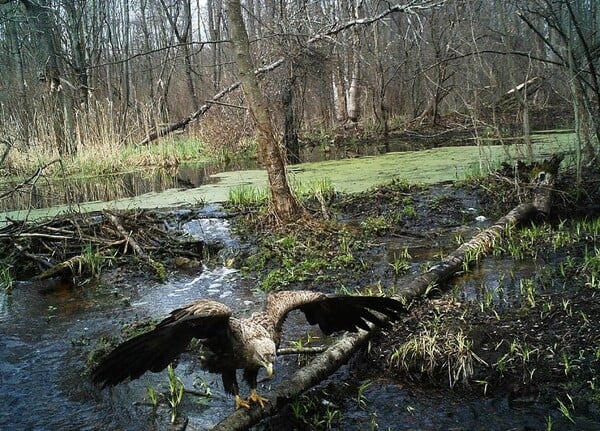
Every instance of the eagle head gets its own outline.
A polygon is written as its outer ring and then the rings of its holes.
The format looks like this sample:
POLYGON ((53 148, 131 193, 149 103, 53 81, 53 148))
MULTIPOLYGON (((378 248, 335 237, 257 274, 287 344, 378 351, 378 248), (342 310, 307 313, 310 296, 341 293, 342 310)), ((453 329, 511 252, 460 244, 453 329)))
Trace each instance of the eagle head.
POLYGON ((273 364, 275 360, 276 352, 276 346, 274 342, 269 338, 258 338, 253 340, 252 347, 253 347, 252 362, 261 367, 265 368, 269 377, 273 376, 273 364))

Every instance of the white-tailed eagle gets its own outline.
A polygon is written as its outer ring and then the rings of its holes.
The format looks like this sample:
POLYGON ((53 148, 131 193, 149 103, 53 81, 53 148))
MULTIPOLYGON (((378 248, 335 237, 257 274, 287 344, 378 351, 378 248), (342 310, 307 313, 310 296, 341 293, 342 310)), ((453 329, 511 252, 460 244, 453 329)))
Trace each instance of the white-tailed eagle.
POLYGON ((369 322, 379 327, 385 326, 387 320, 397 320, 404 307, 399 301, 387 297, 333 295, 309 291, 282 291, 268 295, 265 309, 246 318, 234 318, 230 308, 223 304, 212 300, 200 299, 185 307, 174 310, 152 330, 122 343, 106 356, 92 372, 92 380, 103 387, 115 385, 127 379, 136 379, 147 371, 157 372, 163 370, 185 350, 192 339, 196 338, 202 343, 204 353, 201 363, 202 368, 210 372, 221 374, 225 391, 235 396, 236 407, 250 407, 250 401, 262 405, 267 401, 256 392, 259 368, 264 367, 268 375, 272 375, 277 346, 281 340, 282 326, 288 314, 294 310, 301 310, 311 325, 317 324, 325 334, 341 331, 369 330, 369 322), (246 401, 240 397, 236 369, 243 369, 243 377, 252 390, 246 401))

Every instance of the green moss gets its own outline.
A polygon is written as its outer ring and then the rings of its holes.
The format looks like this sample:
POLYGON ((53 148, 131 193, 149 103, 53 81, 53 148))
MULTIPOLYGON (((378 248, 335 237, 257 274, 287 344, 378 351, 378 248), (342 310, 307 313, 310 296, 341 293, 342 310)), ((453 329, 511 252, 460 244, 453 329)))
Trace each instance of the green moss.
POLYGON ((377 216, 375 217, 369 217, 364 220, 360 225, 366 235, 380 235, 384 234, 390 230, 392 226, 392 224, 382 216, 377 216))

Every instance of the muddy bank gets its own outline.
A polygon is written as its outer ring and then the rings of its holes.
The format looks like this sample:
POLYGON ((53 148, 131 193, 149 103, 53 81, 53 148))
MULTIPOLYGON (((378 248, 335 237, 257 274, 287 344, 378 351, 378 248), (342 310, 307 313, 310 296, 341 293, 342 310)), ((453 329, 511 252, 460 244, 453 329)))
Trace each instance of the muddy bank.
MULTIPOLYGON (((353 360, 342 383, 335 377, 303 398, 284 415, 263 425, 263 429, 275 429, 283 422, 293 423, 297 429, 360 429, 377 426, 395 429, 572 429, 597 429, 600 424, 599 403, 600 331, 595 323, 600 317, 597 298, 600 293, 599 272, 600 221, 596 205, 598 201, 597 175, 589 177, 581 190, 575 187, 572 175, 562 175, 557 203, 550 217, 524 226, 496 247, 493 256, 464 269, 463 273, 445 286, 435 286, 429 299, 412 303, 406 319, 372 344, 368 353, 353 360), (379 405, 386 398, 394 407, 379 405), (398 414, 406 409, 412 420, 398 414), (572 218, 572 214, 586 214, 585 218, 572 218)), ((502 172, 473 184, 417 187, 398 181, 379 186, 363 194, 329 196, 329 209, 339 223, 329 229, 305 231, 291 228, 274 235, 264 231, 257 237, 250 231, 246 240, 254 245, 246 271, 248 278, 261 281, 262 289, 297 288, 388 293, 451 250, 489 222, 528 197, 526 188, 516 194, 509 177, 502 172), (319 260, 320 253, 327 253, 326 262, 319 260)))
MULTIPOLYGON (((404 321, 388 330, 335 375, 291 404, 280 416, 259 425, 256 429, 279 429, 282 423, 294 429, 510 429, 598 429, 598 368, 600 341, 595 323, 600 317, 597 305, 600 222, 592 207, 600 199, 591 176, 583 193, 575 193, 570 175, 564 177, 558 206, 546 224, 527 225, 498 246, 496 254, 468 268, 447 286, 435 286, 431 299, 413 302, 404 321), (574 207, 586 212, 588 219, 570 222, 574 207)), ((157 283, 131 254, 102 271, 99 291, 83 283, 72 290, 52 290, 36 301, 6 299, 26 311, 28 304, 40 302, 31 321, 40 328, 36 336, 49 342, 53 330, 44 329, 44 318, 59 331, 72 331, 69 342, 62 339, 59 348, 66 352, 71 369, 65 382, 63 372, 52 371, 51 378, 59 380, 61 400, 69 400, 68 417, 79 424, 102 415, 110 418, 101 423, 126 429, 154 423, 145 380, 132 382, 109 392, 100 392, 89 383, 85 361, 99 348, 103 335, 127 336, 127 325, 163 315, 195 297, 212 296, 248 313, 261 306, 265 290, 299 288, 335 292, 393 293, 398 285, 434 262, 526 196, 515 195, 510 178, 500 174, 473 183, 414 186, 397 180, 359 194, 323 193, 328 221, 322 203, 309 197, 304 203, 316 220, 311 224, 276 228, 265 224, 264 207, 228 208, 226 217, 235 234, 216 235, 225 246, 220 252, 200 254, 201 267, 178 267, 177 256, 160 247, 152 247, 151 227, 176 235, 184 225, 193 238, 193 231, 211 231, 202 219, 208 217, 194 210, 134 218, 128 229, 138 229, 142 236, 132 235, 153 259, 166 267, 166 284, 157 283), (235 278, 225 276, 235 270, 235 278)), ((177 369, 188 388, 194 388, 200 375, 213 394, 207 398, 186 394, 180 412, 189 418, 188 429, 207 429, 232 409, 231 400, 223 394, 219 379, 199 372, 192 354, 185 356, 177 369)), ((294 319, 285 344, 322 345, 318 332, 309 337, 304 326, 294 319)), ((37 340, 22 342, 13 336, 5 347, 17 355, 9 358, 14 365, 23 353, 35 364, 37 340)), ((280 359, 277 379, 261 385, 280 384, 304 359, 288 354, 280 359)), ((155 387, 165 386, 165 374, 147 376, 155 387)), ((5 302, 1 316, 14 319, 15 307, 5 302)), ((11 405, 22 406, 17 393, 11 405)), ((8 410, 1 423, 11 424, 8 410)), ((52 356, 61 360, 62 354, 52 350, 52 356)), ((20 295, 17 285, 11 295, 20 295)))

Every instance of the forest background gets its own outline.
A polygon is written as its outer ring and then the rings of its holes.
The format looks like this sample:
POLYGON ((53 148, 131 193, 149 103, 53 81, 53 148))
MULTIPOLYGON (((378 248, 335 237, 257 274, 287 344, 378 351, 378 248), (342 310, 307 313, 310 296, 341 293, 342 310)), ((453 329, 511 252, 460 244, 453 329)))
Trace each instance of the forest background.
MULTIPOLYGON (((471 128, 477 137, 500 139, 513 135, 528 141, 531 130, 573 126, 577 133, 578 165, 590 164, 598 154, 600 131, 600 93, 598 69, 600 62, 600 4, 591 0, 484 1, 480 0, 411 0, 397 4, 378 0, 268 1, 240 1, 255 65, 266 70, 259 79, 273 118, 276 135, 282 137, 293 162, 299 143, 335 139, 335 135, 349 131, 365 135, 385 135, 399 129, 445 130, 471 128)), ((186 128, 189 136, 216 154, 237 154, 251 144, 254 131, 241 91, 230 90, 237 81, 237 69, 223 0, 0 0, 0 66, 3 78, 0 89, 0 168, 5 176, 21 173, 28 167, 55 159, 85 158, 106 159, 128 146, 145 145, 162 132, 186 128)), ((112 160, 104 169, 118 168, 112 160)))

